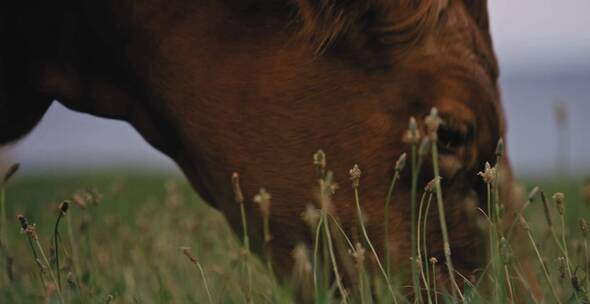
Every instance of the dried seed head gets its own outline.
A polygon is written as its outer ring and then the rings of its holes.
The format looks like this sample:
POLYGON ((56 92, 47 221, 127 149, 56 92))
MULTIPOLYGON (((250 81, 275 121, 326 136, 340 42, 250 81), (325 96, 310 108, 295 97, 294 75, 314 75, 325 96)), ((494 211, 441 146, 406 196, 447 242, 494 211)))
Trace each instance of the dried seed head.
POLYGON ((4 184, 9 180, 10 180, 13 175, 17 172, 20 166, 20 164, 18 163, 14 163, 16 164, 11 165, 5 174, 3 178, 2 184, 4 184))
POLYGON ((340 189, 339 188, 339 185, 335 182, 333 182, 329 184, 329 188, 330 192, 332 195, 335 194, 336 190, 340 189))
POLYGON ((421 269, 422 267, 422 260, 417 258, 415 261, 415 262, 418 267, 418 269, 421 269))
POLYGON ((429 153, 430 149, 430 144, 431 142, 429 138, 427 137, 426 137, 422 139, 422 140, 418 150, 418 154, 419 158, 423 158, 424 157, 429 153))
POLYGON ((427 184, 424 189, 426 193, 434 193, 436 190, 436 185, 438 182, 439 184, 443 177, 437 176, 427 183, 427 184))
POLYGON ((430 114, 425 118, 425 123, 427 131, 428 136, 432 142, 437 142, 438 137, 437 135, 438 129, 442 122, 441 118, 438 116, 438 112, 436 108, 434 106, 431 110, 430 114))
POLYGON ((358 241, 355 245, 355 251, 349 250, 349 252, 353 257, 357 265, 359 265, 359 266, 364 264, 366 250, 364 248, 358 241))
POLYGON ((581 218, 579 222, 579 226, 581 231, 584 238, 586 238, 588 233, 588 222, 583 218, 581 218))
POLYGON ((501 158, 503 156, 504 152, 504 142, 502 138, 501 137, 498 141, 495 152, 496 156, 497 157, 501 158))
POLYGON ((244 203, 244 199, 241 188, 240 183, 239 174, 236 172, 234 172, 231 177, 232 187, 233 189, 235 202, 239 204, 243 204, 244 203))
POLYGON ((355 164, 352 169, 349 170, 350 178, 351 182, 352 180, 353 188, 357 189, 358 188, 360 183, 361 171, 357 164, 355 164))
POLYGON ((561 256, 556 259, 557 264, 558 262, 558 267, 560 275, 560 279, 565 279, 566 275, 566 261, 565 257, 561 256))
POLYGON ((25 233, 34 239, 37 239, 37 235, 36 231, 35 226, 34 224, 29 224, 26 218, 21 214, 20 213, 17 217, 21 226, 21 233, 25 233))
POLYGON ((395 171, 399 173, 400 172, 403 170, 406 164, 406 153, 403 153, 398 159, 395 164, 395 171))
POLYGON ((197 263, 198 262, 197 258, 193 255, 190 248, 188 247, 181 247, 181 249, 183 253, 189 260, 189 261, 193 263, 197 263))
POLYGON ((552 197, 557 207, 558 211, 561 214, 559 215, 564 215, 564 202, 565 196, 563 193, 559 192, 555 193, 554 193, 552 197))
POLYGON ((323 150, 319 149, 313 156, 313 162, 316 167, 318 172, 319 178, 323 178, 325 174, 325 170, 327 165, 326 156, 323 150))
POLYGON ((332 196, 334 192, 339 186, 333 181, 333 171, 327 171, 324 179, 320 181, 320 189, 318 198, 322 210, 327 212, 331 214, 334 212, 334 206, 332 203, 332 196))
POLYGON ((511 263, 512 259, 512 254, 510 250, 509 244, 506 238, 505 237, 501 237, 500 242, 500 254, 503 264, 507 264, 511 263))
POLYGON ((319 210, 312 205, 311 204, 307 204, 306 206, 306 210, 301 214, 301 216, 304 222, 309 226, 312 231, 316 229, 318 223, 320 218, 320 210, 319 210))
POLYGON ((61 202, 59 206, 59 209, 62 214, 65 214, 67 211, 69 207, 70 202, 66 200, 65 200, 61 202))
POLYGON ((87 205, 84 196, 79 193, 74 193, 72 196, 72 201, 82 209, 85 209, 87 205))
POLYGON ((253 201, 259 205, 261 212, 264 217, 269 217, 270 213, 271 202, 272 196, 268 193, 264 187, 260 189, 258 194, 254 196, 253 201))
POLYGON ((21 226, 22 231, 25 231, 28 227, 29 225, 27 219, 23 216, 25 215, 20 214, 16 216, 19 221, 21 226))
POLYGON ((535 186, 529 193, 527 197, 527 199, 530 203, 531 202, 533 201, 535 196, 537 195, 540 190, 538 186, 535 186))
POLYGON ((299 243, 293 250, 292 254, 294 261, 294 275, 302 279, 307 278, 312 271, 312 266, 307 255, 307 248, 303 243, 299 243))
POLYGON ((435 265, 439 262, 438 261, 436 257, 431 257, 429 260, 430 264, 435 265))
POLYGON ((102 195, 99 193, 97 189, 93 188, 92 189, 88 189, 85 191, 88 198, 88 200, 92 205, 96 206, 100 203, 102 199, 102 195))
POLYGON ((402 141, 407 144, 411 144, 414 145, 418 143, 420 139, 421 136, 419 131, 417 127, 416 119, 414 117, 410 117, 408 128, 405 132, 403 136, 402 141))
POLYGON ((495 182, 497 176, 497 172, 495 167, 491 167, 490 163, 486 161, 485 165, 485 169, 483 172, 479 172, 478 175, 482 177, 483 180, 486 184, 491 185, 495 182))

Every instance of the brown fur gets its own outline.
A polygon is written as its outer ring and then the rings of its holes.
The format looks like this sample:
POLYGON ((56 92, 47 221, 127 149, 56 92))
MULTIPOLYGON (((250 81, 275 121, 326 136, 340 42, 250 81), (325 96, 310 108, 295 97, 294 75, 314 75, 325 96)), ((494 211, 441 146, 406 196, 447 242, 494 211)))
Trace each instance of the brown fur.
MULTIPOLYGON (((320 147, 328 154, 328 163, 341 187, 334 198, 338 215, 349 232, 355 225, 352 190, 348 184, 348 169, 357 162, 363 171, 361 183, 361 201, 368 218, 369 231, 373 240, 383 240, 383 202, 395 159, 409 148, 401 140, 411 114, 421 119, 436 105, 447 124, 440 137, 450 138, 471 129, 472 135, 442 143, 441 162, 454 262, 458 270, 467 274, 484 265, 484 246, 476 228, 467 219, 472 211, 468 199, 480 204, 484 189, 476 174, 486 161, 493 161, 496 141, 506 133, 497 84, 497 65, 492 47, 485 1, 399 0, 341 0, 253 0, 119 1, 57 1, 35 10, 17 2, 1 3, 0 96, 0 141, 4 143, 17 139, 32 128, 53 98, 77 111, 128 121, 154 146, 177 162, 201 196, 226 215, 234 230, 240 231, 238 209, 233 200, 229 178, 232 171, 240 171, 245 197, 250 198, 264 185, 273 196, 271 224, 274 237, 271 244, 277 270, 284 275, 290 271, 292 249, 299 241, 310 242, 309 232, 299 216, 307 204, 314 202, 315 173, 310 156, 320 147)), ((409 254, 409 178, 406 171, 396 191, 389 222, 391 252, 397 270, 407 265, 409 254)), ((439 228, 434 216, 429 225, 430 254, 443 260, 439 228)), ((247 201, 247 211, 256 247, 260 251, 261 221, 257 209, 247 201)), ((432 177, 432 167, 428 161, 421 172, 421 186, 432 177)), ((509 173, 505 181, 506 188, 513 182, 509 173)), ((511 170, 506 157, 504 167, 511 170)))

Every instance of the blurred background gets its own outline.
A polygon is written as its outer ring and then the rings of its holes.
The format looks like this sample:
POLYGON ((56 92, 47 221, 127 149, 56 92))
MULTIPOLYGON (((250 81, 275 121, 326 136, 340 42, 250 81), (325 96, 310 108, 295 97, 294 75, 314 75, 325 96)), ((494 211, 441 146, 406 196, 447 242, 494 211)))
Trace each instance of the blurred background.
MULTIPOLYGON (((553 0, 491 0, 489 6, 495 47, 501 66, 500 80, 509 129, 507 141, 510 155, 517 174, 522 177, 541 177, 564 173, 582 177, 590 172, 590 24, 588 16, 590 1, 586 0, 557 1, 553 0), (563 168, 561 172, 555 172, 557 167, 563 168)), ((18 161, 22 163, 21 174, 32 175, 42 173, 61 173, 65 171, 102 170, 130 170, 163 171, 169 173, 180 173, 174 163, 151 147, 127 124, 123 122, 92 117, 86 114, 75 113, 55 102, 41 122, 29 136, 12 146, 4 149, 3 163, 18 161)))

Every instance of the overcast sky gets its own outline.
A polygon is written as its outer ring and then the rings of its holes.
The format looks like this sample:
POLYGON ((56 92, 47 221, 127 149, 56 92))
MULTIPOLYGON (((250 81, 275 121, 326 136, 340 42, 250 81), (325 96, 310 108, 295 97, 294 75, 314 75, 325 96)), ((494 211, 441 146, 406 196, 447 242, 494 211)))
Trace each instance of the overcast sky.
POLYGON ((531 71, 547 69, 556 69, 562 72, 573 71, 589 73, 590 65, 590 0, 489 0, 492 31, 497 53, 505 73, 515 73, 523 71, 531 71))
MULTIPOLYGON (((519 175, 536 174, 550 174, 555 167, 557 135, 553 113, 553 106, 556 100, 563 100, 569 108, 570 118, 568 136, 571 145, 566 151, 572 169, 577 174, 590 174, 590 168, 590 37, 590 0, 490 0, 492 33, 497 53, 501 66, 501 82, 504 102, 509 124, 508 149, 519 175)), ((34 132, 10 150, 12 158, 23 163, 24 171, 31 174, 40 169, 59 172, 65 168, 85 167, 112 169, 124 167, 177 170, 171 161, 147 145, 133 129, 123 122, 94 118, 87 115, 72 112, 55 103, 34 132)))

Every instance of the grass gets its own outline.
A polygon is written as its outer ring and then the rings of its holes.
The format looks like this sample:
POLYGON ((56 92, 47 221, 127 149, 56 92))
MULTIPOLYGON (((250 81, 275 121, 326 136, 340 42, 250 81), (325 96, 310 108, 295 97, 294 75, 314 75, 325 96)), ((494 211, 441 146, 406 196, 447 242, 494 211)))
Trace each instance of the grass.
MULTIPOLYGON (((528 295, 524 302, 540 303, 523 283, 523 271, 509 240, 517 231, 524 235, 522 242, 532 253, 522 258, 532 261, 546 301, 553 303, 588 303, 590 291, 588 237, 588 225, 585 216, 590 215, 589 194, 582 191, 583 180, 570 178, 524 181, 529 197, 521 196, 525 205, 514 223, 506 223, 497 178, 500 166, 487 165, 481 175, 488 188, 485 214, 489 261, 481 270, 480 278, 471 280, 456 271, 452 263, 445 213, 445 205, 440 178, 433 179, 422 194, 417 191, 425 185, 412 184, 412 239, 411 268, 404 277, 420 295, 412 301, 403 296, 400 274, 390 274, 390 261, 378 255, 372 243, 389 239, 372 240, 365 227, 362 196, 362 174, 356 164, 350 171, 358 224, 362 237, 355 245, 341 226, 331 199, 335 186, 332 173, 326 167, 325 155, 320 150, 313 158, 318 171, 319 209, 308 205, 304 218, 310 229, 311 249, 299 244, 294 252, 295 270, 292 284, 281 285, 271 273, 273 268, 250 254, 248 228, 243 212, 244 202, 237 173, 232 178, 237 208, 241 210, 244 235, 236 236, 230 231, 223 217, 197 197, 184 179, 177 176, 117 174, 25 177, 2 182, 0 199, 0 303, 296 303, 300 299, 322 303, 515 303, 516 293, 528 295), (426 223, 430 209, 437 212, 444 248, 444 263, 428 255, 426 223), (436 280, 441 271, 455 274, 448 291, 436 280), (342 275, 351 271, 355 274, 351 285, 344 284, 342 275), (350 262, 344 257, 348 250, 350 262)), ((439 176, 436 130, 438 126, 437 113, 433 111, 427 124, 427 132, 419 148, 417 134, 412 139, 411 168, 420 168, 423 158, 431 157, 435 176, 439 176)), ((262 188, 255 199, 267 223, 272 214, 270 193, 262 188)), ((384 203, 387 207, 395 193, 395 183, 403 167, 403 155, 393 169, 395 173, 384 203)), ((272 239, 272 228, 265 224, 264 240, 272 239)), ((496 154, 500 160, 504 148, 500 142, 496 154)), ((263 254, 270 259, 273 254, 268 247, 263 254)))
MULTIPOLYGON (((6 189, 7 235, 11 246, 6 250, 14 259, 12 266, 14 278, 8 279, 4 259, 0 264, 0 303, 41 303, 51 298, 50 304, 60 302, 50 271, 55 265, 55 256, 52 251, 54 225, 59 213, 57 208, 63 199, 71 199, 74 194, 85 193, 87 189, 94 189, 102 196, 96 205, 87 199, 85 209, 72 201, 62 228, 60 257, 64 302, 69 303, 106 303, 109 298, 112 303, 209 303, 209 296, 204 286, 203 277, 208 281, 213 303, 243 303, 247 290, 241 265, 243 257, 240 243, 230 230, 224 218, 198 198, 183 178, 160 175, 126 175, 110 175, 40 176, 14 179, 6 189), (40 247, 33 243, 37 257, 33 257, 27 235, 22 233, 16 214, 23 214, 36 231, 40 247), (183 254, 188 248, 202 267, 204 276, 199 274, 183 254), (35 260, 42 261, 44 283, 40 282, 39 265, 35 260), (70 243, 66 226, 71 226, 73 239, 70 243), (44 262, 40 254, 41 248, 49 261, 44 262)), ((252 293, 257 302, 270 302, 270 293, 268 289, 273 279, 259 261, 253 259, 249 264, 257 275, 252 278, 252 293)))
MULTIPOLYGON (((10 246, 7 250, 13 258, 13 278, 9 282, 3 258, 0 282, 0 297, 3 303, 39 303, 51 298, 53 303, 60 303, 54 286, 45 291, 41 284, 52 285, 49 269, 43 260, 45 282, 40 281, 39 265, 33 256, 30 243, 20 229, 16 214, 23 214, 36 229, 41 249, 35 245, 37 256, 42 248, 47 255, 48 263, 54 265, 55 254, 50 254, 55 221, 59 213, 57 207, 62 200, 91 187, 103 195, 97 206, 89 202, 84 209, 73 202, 68 210, 65 224, 70 221, 75 244, 68 242, 66 224, 62 229, 62 240, 66 249, 61 257, 64 301, 68 303, 191 303, 244 303, 248 292, 247 275, 242 269, 241 244, 231 232, 222 216, 204 204, 182 178, 152 175, 112 175, 100 176, 81 175, 75 176, 18 178, 10 182, 6 190, 7 234, 10 246), (183 254, 188 247, 196 258, 192 263, 183 254), (197 261, 202 270, 197 272, 190 264, 197 261)), ((528 181, 527 185, 540 185, 547 194, 559 190, 566 194, 565 229, 573 271, 581 288, 586 290, 584 262, 587 258, 587 242, 579 228, 579 217, 590 214, 590 209, 581 199, 579 188, 581 180, 528 181)), ((525 216, 544 263, 536 270, 540 280, 544 281, 542 268, 547 267, 549 277, 557 295, 565 304, 572 295, 572 289, 566 277, 562 277, 557 260, 563 253, 556 245, 547 225, 541 200, 536 200, 527 209, 525 216)), ((276 303, 269 288, 274 280, 262 263, 253 259, 252 301, 256 303, 276 303)), ((430 259, 426 268, 433 279, 435 270, 430 259)), ((294 301, 287 290, 283 301, 294 301)), ((351 301, 369 303, 365 296, 351 301)), ((549 205, 553 218, 558 215, 557 210, 549 205)), ((330 229, 333 234, 338 230, 330 229)))

